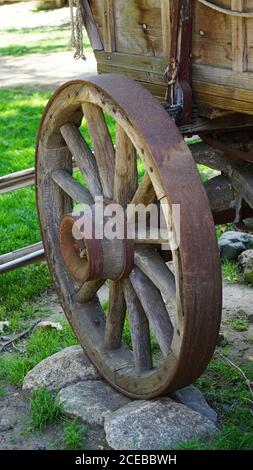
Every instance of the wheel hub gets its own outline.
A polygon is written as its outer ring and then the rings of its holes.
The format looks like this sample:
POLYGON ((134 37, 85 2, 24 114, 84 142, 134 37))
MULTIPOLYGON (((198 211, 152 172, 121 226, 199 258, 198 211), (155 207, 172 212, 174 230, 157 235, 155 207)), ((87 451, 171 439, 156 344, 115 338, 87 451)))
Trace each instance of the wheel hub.
POLYGON ((123 239, 108 239, 104 235, 102 239, 100 232, 101 226, 101 219, 96 226, 95 219, 95 214, 93 210, 92 213, 82 215, 73 213, 63 216, 59 228, 61 252, 68 270, 76 281, 81 282, 91 281, 101 279, 119 280, 128 276, 133 269, 134 261, 134 241, 127 238, 126 222, 124 219, 123 235, 123 239))

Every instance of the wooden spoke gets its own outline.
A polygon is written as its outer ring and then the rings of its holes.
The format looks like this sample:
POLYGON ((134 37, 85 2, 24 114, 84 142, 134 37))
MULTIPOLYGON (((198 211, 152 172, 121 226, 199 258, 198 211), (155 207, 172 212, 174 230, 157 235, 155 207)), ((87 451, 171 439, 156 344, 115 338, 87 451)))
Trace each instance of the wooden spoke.
POLYGON ((125 132, 119 124, 117 124, 116 129, 116 152, 115 167, 114 190, 114 201, 120 204, 124 207, 130 202, 135 193, 138 186, 137 163, 136 154, 136 150, 131 141, 125 132))
POLYGON ((135 252, 135 265, 150 279, 161 292, 163 297, 167 303, 171 304, 176 307, 176 287, 174 275, 166 265, 160 254, 155 250, 150 248, 144 247, 136 247, 135 252))
POLYGON ((161 349, 164 356, 167 356, 170 351, 170 348, 173 336, 173 326, 172 324, 160 293, 156 286, 136 267, 130 275, 130 280, 135 291, 140 301, 161 349))
POLYGON ((120 348, 125 319, 126 313, 126 306, 124 294, 123 286, 121 282, 115 282, 111 281, 109 289, 109 310, 107 316, 106 322, 105 339, 105 347, 109 349, 116 349, 120 348))
POLYGON ((65 170, 57 170, 53 172, 52 177, 55 183, 67 194, 75 201, 79 204, 84 204, 91 205, 94 201, 89 191, 85 188, 77 181, 65 170))
POLYGON ((103 194, 98 171, 97 165, 94 156, 89 147, 78 128, 73 124, 69 123, 61 126, 61 132, 64 139, 67 145, 84 177, 89 187, 90 192, 93 197, 94 198, 103 194))
POLYGON ((137 372, 141 372, 146 371, 152 368, 152 358, 150 340, 149 327, 147 318, 139 300, 129 280, 127 279, 123 281, 124 283, 124 290, 128 314, 130 324, 132 345, 136 369, 137 369, 137 372))
POLYGON ((147 172, 144 175, 142 180, 131 202, 131 204, 137 205, 140 204, 148 205, 154 202, 156 195, 155 191, 152 184, 151 180, 147 172))
POLYGON ((91 281, 84 283, 82 287, 80 288, 76 294, 75 300, 79 303, 85 303, 91 301, 96 294, 99 289, 101 288, 105 281, 103 280, 94 280, 96 281, 91 281))
POLYGON ((169 239, 164 239, 159 232, 156 238, 152 238, 154 235, 150 233, 150 231, 148 228, 143 230, 139 229, 138 228, 138 232, 136 232, 135 240, 135 244, 144 245, 161 245, 166 244, 166 246, 169 242, 169 239))
POLYGON ((102 186, 104 192, 104 196, 110 199, 113 197, 113 191, 115 160, 115 152, 111 138, 104 116, 102 109, 97 106, 90 103, 82 103, 83 110, 87 123, 89 132, 93 143, 96 160, 99 169, 99 173, 102 186))

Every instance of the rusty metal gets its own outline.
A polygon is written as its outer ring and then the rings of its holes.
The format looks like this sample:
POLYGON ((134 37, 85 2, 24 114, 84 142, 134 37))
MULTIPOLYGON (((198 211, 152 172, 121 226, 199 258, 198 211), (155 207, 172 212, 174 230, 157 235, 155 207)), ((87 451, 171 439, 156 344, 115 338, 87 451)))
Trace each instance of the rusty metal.
POLYGON ((59 229, 61 252, 66 266, 74 279, 79 282, 84 282, 103 279, 120 280, 128 276, 132 270, 134 265, 134 240, 127 239, 127 228, 126 221, 124 221, 124 238, 110 240, 100 237, 96 238, 96 227, 95 206, 93 206, 92 211, 82 214, 75 214, 75 213, 64 215, 61 221, 59 229), (112 255, 117 256, 118 262, 116 263, 112 255), (92 233, 88 233, 90 229, 92 233))

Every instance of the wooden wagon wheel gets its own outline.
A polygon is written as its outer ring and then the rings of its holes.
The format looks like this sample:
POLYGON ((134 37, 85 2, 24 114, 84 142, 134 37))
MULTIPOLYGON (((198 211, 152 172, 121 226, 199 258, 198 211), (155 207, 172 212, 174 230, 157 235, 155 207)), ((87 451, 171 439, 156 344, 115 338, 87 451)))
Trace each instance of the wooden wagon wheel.
POLYGON ((219 256, 212 217, 207 198, 190 152, 175 125, 157 101, 139 85, 126 77, 108 74, 85 81, 70 82, 62 86, 51 99, 45 111, 40 128, 37 147, 37 205, 47 260, 64 310, 83 348, 102 375, 117 389, 134 398, 149 398, 164 394, 192 383, 205 369, 213 353, 216 344, 221 314, 221 280, 219 256), (155 199, 162 202, 170 210, 173 203, 181 206, 180 246, 172 252, 173 263, 166 264, 153 240, 144 245, 123 241, 80 241, 78 248, 71 233, 74 222, 73 201, 92 205, 95 197, 101 195, 124 206, 131 201, 147 205, 155 199), (97 291, 109 278, 109 312, 105 314, 98 299, 97 291), (116 144, 114 148, 106 123, 104 111, 116 121, 116 144), (72 156, 85 179, 89 190, 72 177, 72 156), (121 339, 126 315, 130 325, 132 347, 128 347, 121 339), (93 146, 93 153, 79 130, 84 115, 93 146), (137 155, 144 163, 146 172, 139 186, 137 175, 137 155), (151 352, 151 335, 155 337, 160 351, 155 359, 151 352))

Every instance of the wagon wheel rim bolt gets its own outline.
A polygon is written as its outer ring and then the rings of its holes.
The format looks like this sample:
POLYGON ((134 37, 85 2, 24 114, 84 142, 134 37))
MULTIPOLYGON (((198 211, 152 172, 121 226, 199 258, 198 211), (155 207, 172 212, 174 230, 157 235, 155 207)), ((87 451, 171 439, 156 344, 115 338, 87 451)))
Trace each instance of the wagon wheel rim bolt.
MULTIPOLYGON (((152 398, 191 384, 205 369, 212 356, 217 340, 221 316, 221 275, 219 253, 212 216, 208 201, 190 152, 173 122, 158 102, 137 83, 123 76, 107 74, 84 81, 69 82, 61 87, 50 100, 43 117, 38 137, 36 171, 37 204, 46 257, 65 313, 85 352, 106 380, 118 390, 133 398, 152 398), (88 236, 88 226, 96 228, 94 208, 97 198, 103 199, 103 205, 112 200, 126 210, 128 203, 147 207, 156 200, 165 205, 170 216, 174 204, 180 207, 180 244, 164 255, 160 248, 163 240, 127 240, 125 218, 123 224, 124 239, 88 236), (99 300, 98 291, 106 283, 109 288, 108 307, 106 313, 99 300), (115 120, 116 126, 116 141, 114 147, 106 122, 105 113, 115 120), (79 129, 84 118, 92 144, 92 151, 79 129), (82 185, 73 176, 73 158, 87 185, 82 185), (81 221, 75 203, 87 205, 89 209, 81 221), (137 161, 144 163, 144 177, 138 182, 137 161), (151 343, 156 341, 156 355, 152 354, 151 343), (73 237, 73 226, 79 227, 80 233, 73 237)), ((173 217, 168 224, 177 233, 173 217)))

